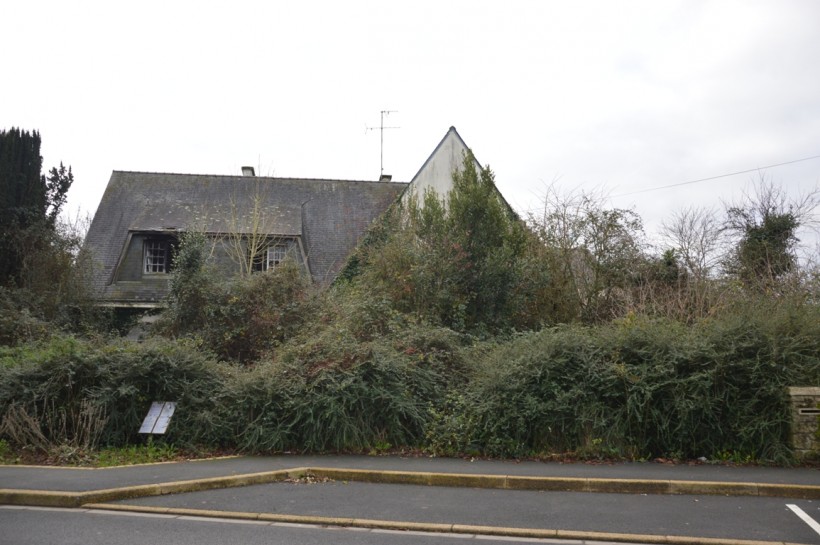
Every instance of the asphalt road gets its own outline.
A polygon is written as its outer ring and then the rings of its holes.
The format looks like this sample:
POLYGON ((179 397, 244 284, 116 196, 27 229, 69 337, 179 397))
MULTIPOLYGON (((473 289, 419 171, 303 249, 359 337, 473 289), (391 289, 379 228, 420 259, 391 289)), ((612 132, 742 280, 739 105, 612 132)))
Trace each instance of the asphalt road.
POLYGON ((438 534, 376 530, 329 528, 269 523, 228 521, 156 515, 144 516, 128 513, 58 509, 0 507, 0 545, 42 545, 46 544, 65 545, 142 545, 151 544, 174 545, 221 545, 230 544, 253 545, 325 545, 331 543, 335 545, 426 545, 470 543, 476 542, 485 545, 509 545, 517 543, 553 543, 557 541, 507 538, 497 539, 484 536, 438 534))
POLYGON ((118 503, 163 507, 177 507, 223 511, 358 518, 401 521, 555 529, 584 531, 742 539, 802 543, 820 543, 820 536, 788 508, 787 504, 796 504, 814 519, 820 521, 820 502, 779 498, 675 495, 608 494, 452 488, 406 485, 327 482, 310 484, 281 483, 126 500, 118 503))
MULTIPOLYGON (((146 498, 121 502, 135 507, 176 508, 230 512, 268 513, 285 517, 309 516, 375 519, 384 521, 534 528, 567 531, 577 538, 583 532, 734 539, 820 544, 820 501, 748 496, 653 495, 577 492, 552 492, 500 489, 477 489, 347 482, 341 481, 309 484, 288 482, 146 498), (805 522, 789 507, 789 503, 808 514, 805 522)), ((633 463, 596 465, 528 462, 358 456, 276 456, 250 457, 93 470, 0 466, 0 489, 61 490, 81 491, 252 473, 298 467, 345 467, 354 469, 589 478, 770 483, 814 487, 820 486, 820 470, 805 468, 777 468, 633 463)), ((381 530, 304 527, 269 522, 201 519, 165 515, 79 510, 45 510, 0 506, 0 543, 193 543, 204 545, 211 543, 447 543, 465 539, 486 540, 486 536, 442 534, 385 533, 381 530)), ((507 538, 490 538, 489 542, 509 542, 507 538)))
POLYGON ((413 458, 366 456, 285 456, 248 457, 90 470, 63 468, 27 468, 12 466, 0 466, 0 488, 79 491, 260 472, 299 467, 338 467, 360 469, 513 475, 618 479, 636 479, 726 481, 820 485, 820 471, 808 468, 740 467, 717 465, 671 465, 651 463, 573 464, 481 460, 467 461, 460 459, 419 457, 413 458))

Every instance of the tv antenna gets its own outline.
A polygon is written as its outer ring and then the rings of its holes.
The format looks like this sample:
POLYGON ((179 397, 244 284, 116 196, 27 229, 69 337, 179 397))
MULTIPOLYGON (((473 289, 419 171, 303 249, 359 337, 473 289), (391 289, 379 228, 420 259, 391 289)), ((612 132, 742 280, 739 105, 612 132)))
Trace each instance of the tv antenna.
POLYGON ((395 126, 384 126, 384 118, 392 113, 398 113, 398 111, 392 110, 380 110, 380 127, 366 127, 366 131, 374 130, 378 129, 380 132, 380 175, 384 175, 383 160, 383 154, 384 140, 383 136, 386 129, 398 129, 401 127, 395 126))

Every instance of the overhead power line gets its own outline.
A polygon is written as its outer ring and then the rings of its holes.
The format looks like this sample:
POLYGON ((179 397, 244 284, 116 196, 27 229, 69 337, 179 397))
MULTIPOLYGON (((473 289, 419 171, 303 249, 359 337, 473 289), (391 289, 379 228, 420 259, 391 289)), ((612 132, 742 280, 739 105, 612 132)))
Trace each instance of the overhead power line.
POLYGON ((761 170, 807 161, 820 158, 820 154, 809 157, 755 168, 700 179, 683 182, 661 186, 634 191, 613 196, 612 198, 622 197, 670 188, 693 184, 732 176, 754 172, 761 170))

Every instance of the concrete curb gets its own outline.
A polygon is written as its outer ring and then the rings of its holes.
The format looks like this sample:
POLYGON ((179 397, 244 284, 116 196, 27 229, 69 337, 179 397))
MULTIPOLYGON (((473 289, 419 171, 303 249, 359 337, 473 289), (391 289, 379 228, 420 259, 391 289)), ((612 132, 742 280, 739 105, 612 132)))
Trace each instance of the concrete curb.
POLYGON ((81 492, 32 490, 18 489, 0 489, 0 504, 54 507, 79 507, 85 504, 189 492, 271 483, 304 476, 306 468, 290 469, 222 477, 218 477, 143 485, 139 485, 108 489, 104 489, 81 492))
POLYGON ((223 511, 176 508, 165 508, 116 504, 96 503, 83 505, 85 509, 94 510, 146 513, 166 515, 245 520, 255 520, 277 523, 303 524, 321 526, 392 530, 508 537, 576 540, 587 541, 682 545, 801 545, 776 541, 765 541, 644 534, 632 534, 546 529, 412 522, 366 519, 223 511))
POLYGON ((414 484, 418 485, 522 490, 565 491, 607 493, 744 496, 785 497, 799 499, 820 499, 820 486, 784 484, 705 481, 580 478, 514 476, 503 475, 469 474, 361 470, 317 467, 299 468, 316 476, 337 480, 389 484, 414 484))
POLYGON ((561 491, 604 493, 696 495, 757 496, 820 500, 820 486, 810 485, 696 481, 542 477, 472 474, 363 470, 315 467, 300 467, 274 471, 115 488, 80 492, 15 489, 0 489, 0 504, 58 507, 77 507, 89 503, 97 503, 144 497, 271 483, 311 475, 342 481, 350 481, 380 484, 409 484, 433 486, 520 490, 561 491))

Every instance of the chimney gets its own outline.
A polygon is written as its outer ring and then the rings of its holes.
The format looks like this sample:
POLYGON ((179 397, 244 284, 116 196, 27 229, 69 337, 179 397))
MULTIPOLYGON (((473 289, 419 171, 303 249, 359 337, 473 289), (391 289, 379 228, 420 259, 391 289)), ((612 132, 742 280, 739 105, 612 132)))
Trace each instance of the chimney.
POLYGON ((250 166, 242 166, 241 168, 243 177, 244 176, 251 176, 251 177, 255 176, 255 172, 254 167, 250 166))
POLYGON ((388 174, 381 174, 379 181, 382 182, 388 182, 392 181, 392 175, 388 174))

